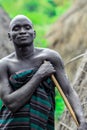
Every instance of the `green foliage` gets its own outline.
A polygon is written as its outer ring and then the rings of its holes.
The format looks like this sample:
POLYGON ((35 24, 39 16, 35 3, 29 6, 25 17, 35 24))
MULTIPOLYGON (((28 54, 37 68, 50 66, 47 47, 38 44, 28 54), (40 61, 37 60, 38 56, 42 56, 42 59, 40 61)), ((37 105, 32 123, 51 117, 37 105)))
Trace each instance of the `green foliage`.
POLYGON ((47 26, 45 25, 41 26, 39 25, 35 25, 34 27, 36 31, 35 45, 35 46, 39 47, 43 47, 46 48, 47 46, 47 42, 44 36, 45 32, 47 32, 47 31, 49 27, 47 24, 47 26))
POLYGON ((55 119, 58 120, 60 119, 65 107, 65 104, 61 97, 61 96, 58 91, 59 90, 55 89, 55 95, 56 93, 55 100, 56 104, 55 109, 55 119))
POLYGON ((49 3, 55 7, 57 6, 54 0, 48 0, 49 3))
POLYGON ((56 11, 54 7, 50 5, 51 6, 49 6, 44 9, 44 13, 47 14, 48 17, 51 18, 49 17, 53 18, 51 17, 56 16, 56 11))
POLYGON ((34 1, 30 0, 29 2, 26 2, 24 6, 25 6, 25 8, 31 12, 37 11, 39 6, 39 4, 37 0, 32 0, 34 1))
MULTIPOLYGON (((3 6, 3 7, 12 19, 15 15, 19 14, 23 14, 27 16, 31 19, 34 24, 34 29, 35 27, 37 38, 36 36, 35 42, 35 46, 42 47, 47 47, 48 45, 47 41, 46 41, 45 37, 44 37, 47 31, 50 30, 50 25, 54 22, 69 8, 72 3, 73 0, 43 0, 0 0, 0 5, 3 6)), ((59 119, 64 109, 64 103, 62 99, 57 90, 56 91, 56 98, 55 96, 56 105, 55 118, 58 119, 59 119)), ((0 101, 0 105, 1 107, 1 103, 0 101)))
POLYGON ((70 5, 71 4, 71 0, 70 1, 66 0, 62 0, 64 2, 61 2, 61 0, 42 0, 43 1, 39 0, 38 1, 36 0, 8 0, 10 1, 6 0, 0 0, 0 3, 8 13, 9 14, 11 18, 18 14, 23 14, 28 16, 34 23, 35 24, 43 25, 46 24, 50 24, 52 23, 65 12, 70 5), (39 20, 36 20, 37 19, 39 20))
POLYGON ((0 98, 0 110, 2 105, 2 100, 0 98))

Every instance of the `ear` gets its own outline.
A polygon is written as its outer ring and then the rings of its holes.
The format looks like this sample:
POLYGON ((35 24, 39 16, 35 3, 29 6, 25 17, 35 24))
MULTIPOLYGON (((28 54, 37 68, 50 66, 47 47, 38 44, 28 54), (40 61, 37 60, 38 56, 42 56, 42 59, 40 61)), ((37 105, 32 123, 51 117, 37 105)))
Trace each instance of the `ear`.
POLYGON ((36 31, 34 29, 34 40, 36 37, 36 31))
POLYGON ((12 40, 11 37, 10 33, 8 31, 8 37, 10 40, 11 41, 12 40))

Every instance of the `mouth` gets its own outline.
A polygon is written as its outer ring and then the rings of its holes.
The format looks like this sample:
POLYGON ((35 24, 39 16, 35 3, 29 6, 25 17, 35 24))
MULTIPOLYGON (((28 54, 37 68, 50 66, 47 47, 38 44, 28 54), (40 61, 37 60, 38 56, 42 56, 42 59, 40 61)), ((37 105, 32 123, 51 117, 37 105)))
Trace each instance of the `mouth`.
POLYGON ((28 36, 21 36, 17 38, 20 40, 27 40, 28 36))

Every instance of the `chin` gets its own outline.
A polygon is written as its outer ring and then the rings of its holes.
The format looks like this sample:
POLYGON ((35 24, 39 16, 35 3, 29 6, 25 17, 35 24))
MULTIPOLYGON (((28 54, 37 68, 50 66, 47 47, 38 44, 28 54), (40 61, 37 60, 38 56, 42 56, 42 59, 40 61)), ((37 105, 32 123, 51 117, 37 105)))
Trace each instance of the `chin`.
POLYGON ((15 44, 19 47, 24 47, 31 46, 33 44, 31 43, 21 43, 19 44, 15 44))

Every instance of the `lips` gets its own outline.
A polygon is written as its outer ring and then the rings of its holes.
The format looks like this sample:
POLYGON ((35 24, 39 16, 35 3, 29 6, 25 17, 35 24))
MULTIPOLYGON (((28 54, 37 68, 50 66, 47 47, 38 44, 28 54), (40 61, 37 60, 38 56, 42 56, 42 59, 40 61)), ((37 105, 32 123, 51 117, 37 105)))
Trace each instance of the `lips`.
POLYGON ((17 38, 21 40, 26 40, 29 36, 22 36, 20 37, 17 38))

